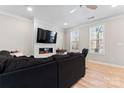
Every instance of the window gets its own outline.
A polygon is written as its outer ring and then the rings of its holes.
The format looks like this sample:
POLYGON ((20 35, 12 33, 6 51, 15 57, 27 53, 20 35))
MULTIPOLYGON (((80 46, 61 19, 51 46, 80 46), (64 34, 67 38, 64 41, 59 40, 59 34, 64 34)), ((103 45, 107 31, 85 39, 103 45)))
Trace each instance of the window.
POLYGON ((103 54, 104 54, 104 25, 98 25, 96 26, 90 27, 89 31, 90 29, 90 53, 103 54))
POLYGON ((71 36, 70 41, 70 51, 73 52, 78 52, 79 50, 79 31, 72 31, 70 35, 71 36))

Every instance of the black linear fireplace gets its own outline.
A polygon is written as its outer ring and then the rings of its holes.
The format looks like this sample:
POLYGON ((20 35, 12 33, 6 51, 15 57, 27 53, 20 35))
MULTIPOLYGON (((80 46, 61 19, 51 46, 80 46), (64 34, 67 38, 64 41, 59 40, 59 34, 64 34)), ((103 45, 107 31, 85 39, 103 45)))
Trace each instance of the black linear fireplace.
POLYGON ((53 48, 39 48, 39 54, 44 54, 49 53, 53 53, 53 48))

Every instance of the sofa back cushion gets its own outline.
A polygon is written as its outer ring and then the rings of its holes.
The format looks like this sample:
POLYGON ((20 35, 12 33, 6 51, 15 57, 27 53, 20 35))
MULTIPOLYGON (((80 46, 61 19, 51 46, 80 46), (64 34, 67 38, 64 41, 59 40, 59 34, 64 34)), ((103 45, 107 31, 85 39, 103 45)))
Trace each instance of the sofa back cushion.
POLYGON ((13 71, 21 69, 26 68, 37 65, 44 64, 48 62, 52 61, 52 57, 51 59, 50 57, 46 59, 42 58, 36 58, 22 57, 18 57, 16 58, 12 58, 8 60, 7 61, 5 65, 4 73, 13 71))
POLYGON ((80 57, 83 59, 84 54, 83 56, 82 53, 77 53, 71 52, 65 55, 54 55, 52 56, 55 61, 60 62, 64 62, 64 60, 73 58, 80 57))
POLYGON ((74 56, 78 56, 82 54, 80 53, 69 52, 67 55, 70 55, 71 57, 74 56))
POLYGON ((8 57, 4 56, 1 56, 0 54, 0 74, 4 71, 5 65, 8 60, 8 57))
POLYGON ((52 56, 55 61, 59 60, 63 60, 69 58, 71 56, 69 55, 54 55, 52 56))
POLYGON ((5 50, 1 50, 3 51, 0 51, 0 55, 2 56, 11 57, 10 52, 5 50))

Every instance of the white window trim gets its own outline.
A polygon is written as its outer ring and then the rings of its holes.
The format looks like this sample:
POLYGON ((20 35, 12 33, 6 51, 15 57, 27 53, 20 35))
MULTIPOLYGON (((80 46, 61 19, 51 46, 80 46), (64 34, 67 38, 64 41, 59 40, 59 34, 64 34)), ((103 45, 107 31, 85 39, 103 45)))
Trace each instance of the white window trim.
POLYGON ((70 31, 70 52, 79 52, 80 50, 81 49, 73 50, 72 48, 71 37, 71 33, 77 31, 79 34, 79 38, 78 36, 79 40, 79 45, 80 43, 80 33, 78 29, 72 29, 74 30, 70 31))
POLYGON ((89 27, 89 54, 94 55, 99 55, 104 56, 105 54, 105 36, 106 32, 105 28, 105 24, 95 24, 97 25, 93 25, 89 27), (91 43, 90 30, 91 27, 97 26, 98 25, 103 25, 104 26, 103 30, 104 28, 104 34, 103 37, 104 35, 103 43, 103 48, 104 46, 103 50, 104 49, 103 52, 104 53, 95 53, 91 52, 91 43))

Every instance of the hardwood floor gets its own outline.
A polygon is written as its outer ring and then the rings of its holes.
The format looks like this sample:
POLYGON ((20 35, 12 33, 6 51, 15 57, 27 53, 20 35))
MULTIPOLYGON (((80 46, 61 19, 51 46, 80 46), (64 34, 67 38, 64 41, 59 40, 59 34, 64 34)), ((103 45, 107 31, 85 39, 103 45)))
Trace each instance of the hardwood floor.
POLYGON ((87 64, 86 63, 87 70, 86 68, 86 73, 85 77, 78 81, 73 87, 74 88, 124 88, 124 68, 114 67, 107 65, 99 64, 91 62, 86 62, 87 64))

